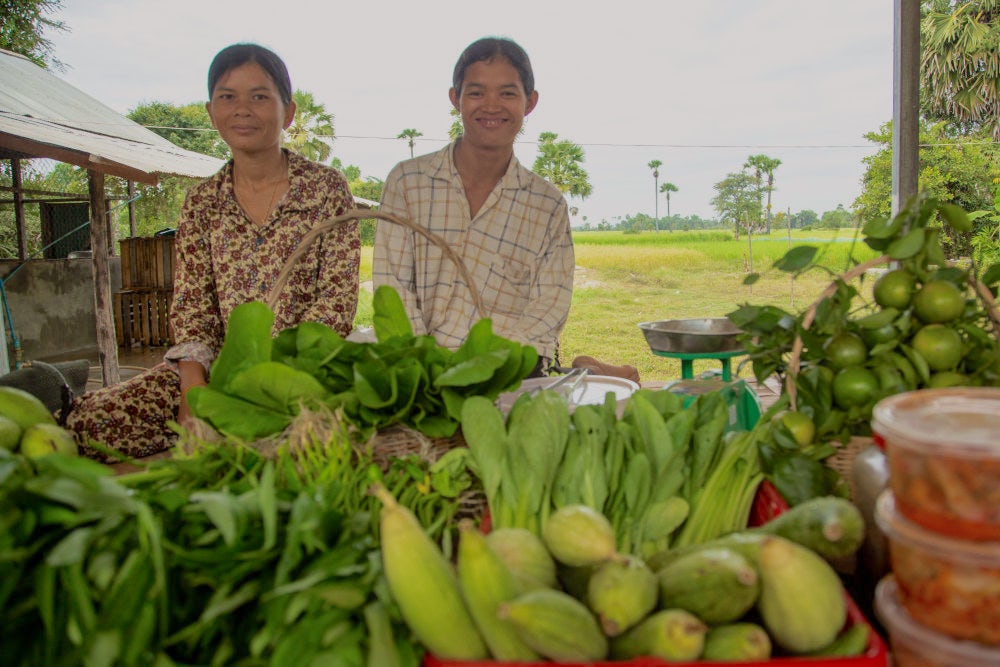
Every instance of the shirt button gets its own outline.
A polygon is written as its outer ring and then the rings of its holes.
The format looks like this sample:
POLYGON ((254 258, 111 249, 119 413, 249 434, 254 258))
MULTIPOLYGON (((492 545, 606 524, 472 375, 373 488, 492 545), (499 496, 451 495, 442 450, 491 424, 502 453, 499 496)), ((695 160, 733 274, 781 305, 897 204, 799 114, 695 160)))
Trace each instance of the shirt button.
POLYGON ((261 237, 259 235, 256 240, 256 244, 258 247, 264 244, 264 239, 261 237))
POLYGON ((262 292, 266 292, 268 291, 267 286, 267 284, 263 282, 261 282, 260 285, 260 289, 262 292))

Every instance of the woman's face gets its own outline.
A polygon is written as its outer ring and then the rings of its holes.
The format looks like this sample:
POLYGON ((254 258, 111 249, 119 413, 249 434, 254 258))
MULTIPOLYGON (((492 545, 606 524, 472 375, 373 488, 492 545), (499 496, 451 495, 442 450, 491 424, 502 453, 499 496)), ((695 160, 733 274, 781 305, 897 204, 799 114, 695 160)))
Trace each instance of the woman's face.
POLYGON ((295 111, 294 102, 285 105, 274 82, 266 72, 257 63, 249 62, 227 71, 218 81, 206 106, 213 125, 219 132, 222 138, 234 153, 254 153, 280 147, 282 131, 291 124, 295 111))
POLYGON ((471 64, 466 70, 460 92, 450 89, 450 98, 453 105, 461 114, 464 129, 463 140, 481 147, 511 147, 520 131, 525 116, 533 110, 539 95, 535 90, 527 96, 517 70, 504 58, 497 57, 489 61, 481 61, 471 64))

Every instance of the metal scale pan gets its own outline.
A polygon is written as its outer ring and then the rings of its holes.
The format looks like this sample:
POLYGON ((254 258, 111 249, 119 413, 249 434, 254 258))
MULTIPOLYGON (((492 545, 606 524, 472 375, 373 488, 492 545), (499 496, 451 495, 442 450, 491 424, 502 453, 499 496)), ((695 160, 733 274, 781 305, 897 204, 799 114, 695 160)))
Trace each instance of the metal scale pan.
POLYGON ((643 322, 638 325, 642 331, 652 352, 658 356, 681 359, 682 365, 682 377, 690 380, 693 376, 693 360, 698 359, 720 359, 723 366, 723 379, 727 381, 731 380, 730 358, 746 353, 738 339, 741 330, 726 318, 692 318, 643 322))

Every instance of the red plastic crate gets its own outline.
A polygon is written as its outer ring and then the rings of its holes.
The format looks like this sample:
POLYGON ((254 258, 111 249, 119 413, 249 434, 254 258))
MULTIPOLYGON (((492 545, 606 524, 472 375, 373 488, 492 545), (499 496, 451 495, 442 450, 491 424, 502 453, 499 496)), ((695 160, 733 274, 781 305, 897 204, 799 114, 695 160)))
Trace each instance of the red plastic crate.
MULTIPOLYGON (((888 667, 889 661, 886 643, 865 617, 853 599, 845 592, 848 616, 845 628, 859 624, 868 625, 870 629, 868 647, 862 655, 850 657, 804 657, 798 656, 776 657, 766 661, 734 662, 705 661, 683 662, 671 662, 657 658, 641 658, 625 661, 604 661, 580 663, 516 662, 444 660, 429 654, 425 656, 422 667, 501 667, 507 665, 511 667, 550 667, 556 664, 566 667, 697 667, 729 665, 736 667, 888 667)), ((752 526, 759 525, 787 510, 790 506, 771 483, 764 481, 757 490, 748 523, 752 526)))

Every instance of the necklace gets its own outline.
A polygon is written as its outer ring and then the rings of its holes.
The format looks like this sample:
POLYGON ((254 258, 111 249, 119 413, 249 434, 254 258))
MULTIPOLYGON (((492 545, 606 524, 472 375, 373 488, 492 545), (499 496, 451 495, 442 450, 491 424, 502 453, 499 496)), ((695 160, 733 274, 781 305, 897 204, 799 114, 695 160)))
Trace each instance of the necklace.
POLYGON ((268 183, 264 183, 261 187, 257 187, 248 179, 234 178, 234 190, 238 202, 247 216, 254 224, 261 226, 266 223, 274 207, 278 190, 287 180, 287 156, 283 156, 283 174, 275 180, 265 207, 261 209, 257 207, 261 195, 268 183))

